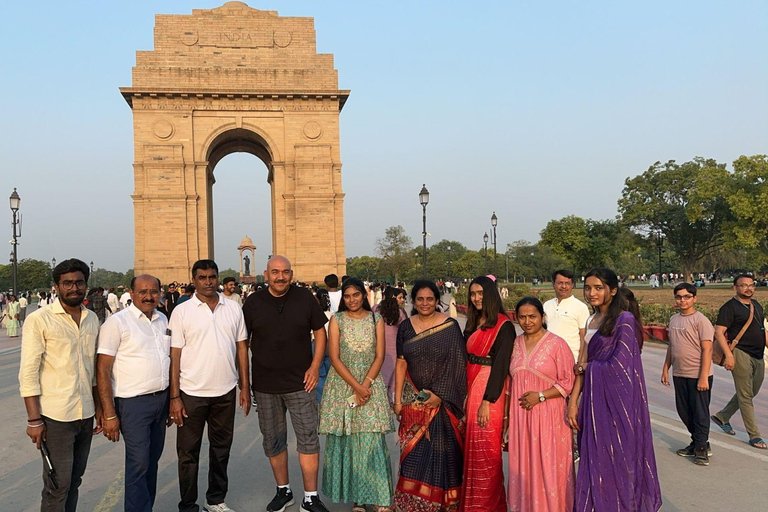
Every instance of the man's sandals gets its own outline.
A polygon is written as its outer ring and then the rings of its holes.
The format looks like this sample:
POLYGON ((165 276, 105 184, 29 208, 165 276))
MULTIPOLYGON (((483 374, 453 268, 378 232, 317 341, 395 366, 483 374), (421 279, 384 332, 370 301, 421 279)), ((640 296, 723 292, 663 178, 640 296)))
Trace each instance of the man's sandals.
POLYGON ((716 415, 711 415, 711 419, 715 424, 719 426, 724 433, 731 435, 735 435, 735 432, 729 423, 726 423, 719 419, 716 415))
POLYGON ((768 445, 764 442, 762 438, 754 438, 749 440, 749 443, 752 447, 765 450, 768 449, 768 445))

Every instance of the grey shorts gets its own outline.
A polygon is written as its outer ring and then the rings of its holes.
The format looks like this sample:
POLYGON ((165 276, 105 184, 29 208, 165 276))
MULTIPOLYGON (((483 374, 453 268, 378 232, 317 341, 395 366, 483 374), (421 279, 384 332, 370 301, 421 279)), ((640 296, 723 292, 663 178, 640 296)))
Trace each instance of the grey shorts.
POLYGON ((302 391, 283 394, 271 394, 255 392, 254 397, 258 405, 258 413, 259 425, 263 438, 263 446, 266 457, 275 457, 287 449, 287 430, 286 411, 290 412, 291 420, 297 440, 297 451, 302 454, 319 454, 320 448, 318 433, 319 423, 319 406, 315 392, 309 393, 302 391))

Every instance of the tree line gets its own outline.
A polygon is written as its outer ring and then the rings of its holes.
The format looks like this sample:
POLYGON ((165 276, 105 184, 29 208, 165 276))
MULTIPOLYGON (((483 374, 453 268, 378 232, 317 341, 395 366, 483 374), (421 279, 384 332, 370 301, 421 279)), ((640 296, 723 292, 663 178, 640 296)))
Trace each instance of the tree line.
MULTIPOLYGON (((464 279, 490 272, 516 282, 547 278, 553 270, 566 266, 581 274, 596 266, 610 266, 623 276, 675 272, 686 276, 737 271, 767 272, 766 257, 768 253, 768 155, 740 156, 733 162, 732 170, 712 159, 697 158, 680 164, 673 160, 664 163, 656 162, 640 175, 626 179, 615 218, 606 220, 587 219, 574 215, 549 221, 536 243, 520 240, 507 244, 504 253, 499 253, 494 261, 493 248, 470 249, 456 241, 444 239, 428 248, 426 275, 432 279, 464 279)), ((347 274, 369 280, 411 280, 422 276, 422 248, 414 245, 402 226, 392 226, 376 242, 375 255, 347 258, 347 274)))

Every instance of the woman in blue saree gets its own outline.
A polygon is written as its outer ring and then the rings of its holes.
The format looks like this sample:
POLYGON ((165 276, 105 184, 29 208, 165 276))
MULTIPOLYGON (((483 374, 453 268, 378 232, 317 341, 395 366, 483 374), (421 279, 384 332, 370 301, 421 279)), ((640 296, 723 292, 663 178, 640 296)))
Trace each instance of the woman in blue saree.
POLYGON ((397 359, 395 371, 395 399, 393 408, 400 421, 399 440, 401 449, 399 478, 395 495, 396 510, 406 512, 453 512, 457 510, 461 499, 464 402, 467 394, 466 373, 467 354, 463 336, 458 322, 435 310, 441 296, 437 287, 432 281, 416 281, 411 293, 415 313, 399 325, 397 339, 397 359))
POLYGON ((572 427, 579 429, 580 459, 575 488, 575 512, 597 511, 656 512, 661 508, 661 494, 656 465, 646 390, 641 358, 642 338, 638 305, 631 290, 619 287, 617 275, 608 268, 595 268, 585 276, 584 296, 596 313, 588 320, 586 341, 581 353, 587 355, 586 361, 580 356, 575 368, 576 375, 583 378, 583 394, 576 415, 576 409, 582 378, 578 378, 571 395, 568 417, 572 427))

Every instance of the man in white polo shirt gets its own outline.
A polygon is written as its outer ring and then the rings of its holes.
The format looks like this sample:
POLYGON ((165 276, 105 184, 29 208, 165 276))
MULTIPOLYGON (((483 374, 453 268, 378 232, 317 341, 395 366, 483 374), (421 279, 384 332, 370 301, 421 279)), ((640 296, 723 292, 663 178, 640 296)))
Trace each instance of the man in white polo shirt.
POLYGON ((152 275, 139 275, 131 280, 130 289, 132 304, 109 317, 101 328, 99 336, 97 369, 98 389, 104 412, 104 436, 116 443, 122 431, 125 444, 125 512, 152 512, 156 494, 158 463, 163 451, 168 417, 170 354, 170 337, 167 333, 168 322, 165 316, 156 310, 161 291, 159 280, 152 275))
MULTIPOLYGON (((574 274, 566 269, 555 270, 551 277, 556 297, 544 303, 544 311, 546 316, 547 330, 561 337, 566 341, 574 355, 574 359, 578 364, 581 345, 586 332, 586 324, 590 314, 588 306, 572 295, 574 284, 574 274)), ((578 445, 576 438, 576 431, 574 431, 573 442, 573 456, 575 461, 579 459, 578 445)))
POLYGON ((233 438, 236 390, 240 385, 239 404, 247 417, 251 405, 247 334, 242 310, 235 302, 225 299, 218 291, 218 267, 213 260, 199 260, 192 267, 192 277, 196 292, 190 299, 176 306, 170 321, 171 339, 170 420, 178 425, 177 438, 178 470, 181 499, 179 506, 180 512, 198 512, 197 498, 198 460, 204 428, 208 424, 209 454, 209 482, 204 510, 211 512, 233 512, 224 502, 228 489, 227 467, 233 438))
POLYGON ((544 309, 546 316, 547 330, 564 339, 568 344, 574 355, 574 360, 578 362, 580 347, 586 331, 586 322, 590 314, 587 305, 572 295, 574 284, 574 274, 566 269, 559 269, 552 274, 552 281, 556 297, 545 302, 544 309))

